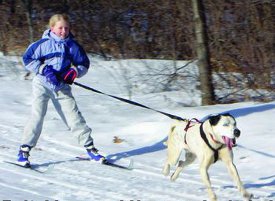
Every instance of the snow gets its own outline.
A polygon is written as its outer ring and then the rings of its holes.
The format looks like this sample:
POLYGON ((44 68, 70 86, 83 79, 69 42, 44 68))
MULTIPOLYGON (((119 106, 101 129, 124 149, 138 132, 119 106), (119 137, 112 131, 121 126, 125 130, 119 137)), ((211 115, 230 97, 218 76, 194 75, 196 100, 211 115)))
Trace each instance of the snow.
MULTIPOLYGON (((72 136, 50 103, 41 137, 37 146, 31 153, 31 162, 46 166, 53 163, 55 168, 43 174, 13 166, 2 161, 15 161, 20 143, 24 126, 29 117, 31 108, 31 81, 23 78, 24 73, 19 58, 0 56, 1 67, 0 72, 0 104, 1 108, 0 125, 0 200, 23 201, 21 200, 34 201, 82 201, 86 200, 125 201, 136 200, 145 201, 197 201, 208 200, 207 192, 201 181, 197 161, 185 169, 176 182, 172 182, 161 173, 166 155, 166 150, 162 143, 166 139, 172 120, 162 114, 115 100, 109 97, 92 92, 74 85, 73 92, 82 113, 88 123, 93 129, 93 135, 97 148, 106 153, 110 157, 120 158, 123 160, 134 159, 134 170, 130 171, 114 168, 87 161, 78 161, 74 157, 85 154, 84 149, 77 144, 76 138, 72 136), (114 136, 123 139, 121 143, 113 143, 114 136)), ((161 66, 167 67, 169 61, 157 60, 137 60, 103 61, 94 57, 91 68, 87 75, 76 81, 83 84, 113 95, 128 98, 153 108, 189 119, 194 118, 203 119, 213 113, 229 112, 236 117, 238 126, 241 131, 241 135, 237 142, 238 146, 234 148, 234 160, 245 187, 256 197, 251 200, 275 200, 275 141, 274 134, 275 102, 264 103, 252 102, 206 106, 199 106, 200 96, 194 85, 190 82, 189 91, 176 89, 165 92, 160 91, 161 75, 157 83, 149 79, 144 74, 145 66, 150 66, 151 70, 161 66)), ((219 200, 242 200, 223 163, 219 161, 211 167, 209 172, 213 187, 219 200)), ((185 61, 179 61, 176 65, 185 65, 185 61)))

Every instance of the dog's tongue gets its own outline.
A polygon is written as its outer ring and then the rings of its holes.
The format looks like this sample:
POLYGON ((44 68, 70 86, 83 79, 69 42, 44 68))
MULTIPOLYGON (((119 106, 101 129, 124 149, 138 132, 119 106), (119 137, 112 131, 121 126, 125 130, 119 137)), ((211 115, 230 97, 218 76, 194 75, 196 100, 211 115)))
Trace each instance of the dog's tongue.
POLYGON ((230 138, 226 136, 224 136, 222 137, 225 143, 229 149, 230 150, 231 150, 234 144, 233 139, 230 138))

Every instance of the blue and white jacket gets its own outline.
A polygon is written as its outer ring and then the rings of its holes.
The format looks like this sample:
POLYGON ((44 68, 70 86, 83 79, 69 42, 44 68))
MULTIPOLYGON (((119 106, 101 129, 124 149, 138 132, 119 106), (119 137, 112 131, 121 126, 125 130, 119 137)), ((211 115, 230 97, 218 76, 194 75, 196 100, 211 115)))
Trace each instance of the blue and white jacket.
POLYGON ((54 86, 46 81, 46 77, 42 75, 39 71, 40 65, 51 65, 58 75, 67 70, 69 67, 74 66, 77 68, 78 74, 77 78, 81 77, 87 73, 90 63, 90 62, 83 48, 73 39, 73 35, 70 33, 66 39, 61 39, 48 29, 43 34, 41 39, 31 44, 27 49, 23 56, 23 61, 26 69, 36 74, 37 77, 42 81, 43 85, 52 90, 56 91, 60 89, 66 85, 62 81, 59 86, 54 86))

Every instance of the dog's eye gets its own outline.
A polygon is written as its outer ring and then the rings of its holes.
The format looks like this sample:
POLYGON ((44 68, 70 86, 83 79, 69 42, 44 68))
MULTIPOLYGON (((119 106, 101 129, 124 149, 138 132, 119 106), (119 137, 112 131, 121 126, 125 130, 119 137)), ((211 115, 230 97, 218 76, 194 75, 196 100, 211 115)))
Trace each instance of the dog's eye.
POLYGON ((228 127, 229 125, 229 123, 225 123, 224 125, 223 123, 223 126, 228 127))

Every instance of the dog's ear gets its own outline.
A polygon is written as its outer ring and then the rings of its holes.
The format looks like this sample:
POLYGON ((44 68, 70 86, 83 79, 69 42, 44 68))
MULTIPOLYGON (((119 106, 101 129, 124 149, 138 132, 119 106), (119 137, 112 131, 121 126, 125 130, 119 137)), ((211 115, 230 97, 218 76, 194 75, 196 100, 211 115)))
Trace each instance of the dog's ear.
POLYGON ((209 121, 212 126, 218 125, 217 124, 221 118, 221 115, 215 115, 210 117, 209 116, 209 121))
POLYGON ((228 113, 221 114, 224 116, 228 116, 234 118, 231 114, 227 112, 228 113))

